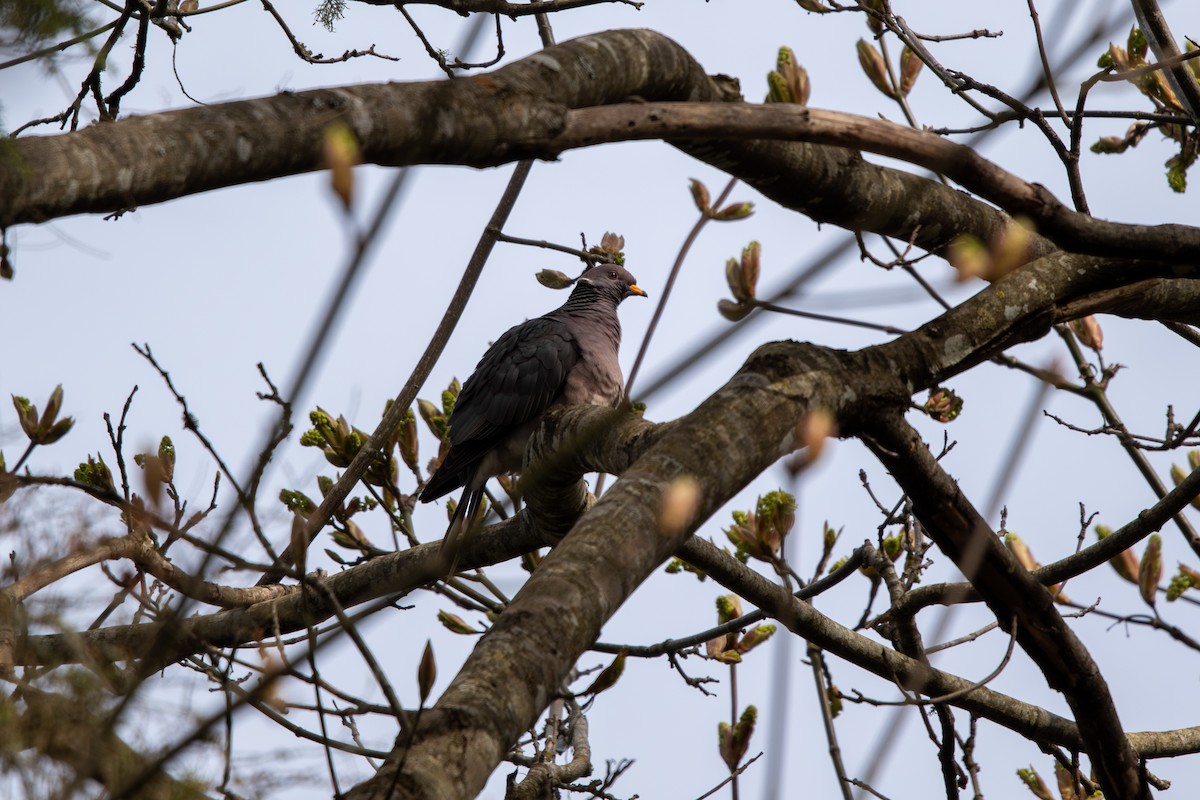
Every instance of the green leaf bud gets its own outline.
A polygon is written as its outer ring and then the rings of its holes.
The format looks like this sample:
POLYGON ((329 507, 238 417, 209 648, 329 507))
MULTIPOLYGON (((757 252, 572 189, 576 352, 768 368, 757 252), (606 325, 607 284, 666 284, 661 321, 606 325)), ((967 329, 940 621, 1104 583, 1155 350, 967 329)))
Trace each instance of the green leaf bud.
POLYGON ((564 273, 560 271, 551 269, 544 269, 536 273, 535 277, 538 283, 548 288, 559 290, 567 288, 574 284, 574 280, 564 273))
POLYGON ((1161 556, 1161 537, 1157 534, 1151 534, 1142 557, 1138 577, 1139 590, 1144 601, 1154 607, 1158 585, 1162 578, 1163 567, 1161 556))
POLYGON ((437 618, 440 623, 451 632, 461 635, 476 635, 481 632, 468 624, 460 617, 446 611, 440 610, 437 614, 437 618))

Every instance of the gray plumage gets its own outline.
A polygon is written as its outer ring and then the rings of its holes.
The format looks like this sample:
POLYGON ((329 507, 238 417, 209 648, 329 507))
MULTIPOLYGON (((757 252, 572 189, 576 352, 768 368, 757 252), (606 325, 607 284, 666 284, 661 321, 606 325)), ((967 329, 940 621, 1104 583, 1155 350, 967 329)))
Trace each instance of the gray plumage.
POLYGON ((449 419, 450 450, 419 496, 422 502, 430 502, 461 486, 465 487, 442 546, 453 554, 460 531, 476 515, 487 479, 520 468, 526 443, 544 411, 555 405, 586 405, 617 406, 623 397, 624 385, 618 361, 621 331, 616 306, 631 295, 646 296, 630 273, 618 266, 607 264, 590 268, 579 277, 569 299, 556 310, 508 329, 486 352, 462 388, 449 419))

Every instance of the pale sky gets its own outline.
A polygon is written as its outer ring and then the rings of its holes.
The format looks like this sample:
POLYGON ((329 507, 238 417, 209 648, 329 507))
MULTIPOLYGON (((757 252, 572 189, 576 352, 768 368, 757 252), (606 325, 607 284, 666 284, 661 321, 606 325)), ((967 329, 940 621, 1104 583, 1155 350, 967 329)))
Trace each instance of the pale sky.
MULTIPOLYGON (((245 475, 273 411, 257 400, 259 360, 286 387, 331 287, 349 256, 351 240, 324 173, 226 189, 140 209, 114 222, 90 215, 9 230, 17 278, 0 287, 0 310, 9 339, 0 363, 0 391, 28 396, 40 405, 58 382, 76 430, 30 462, 34 472, 70 471, 90 453, 110 454, 101 413, 115 414, 137 383, 127 438, 140 450, 171 434, 178 450, 178 485, 197 507, 207 501, 214 467, 179 424, 179 410, 159 378, 128 345, 148 342, 224 457, 245 475)), ((365 267, 318 371, 296 406, 300 417, 317 404, 369 431, 403 383, 438 320, 513 167, 491 169, 419 167, 365 267)), ((686 181, 698 177, 717 195, 728 178, 662 143, 599 146, 536 165, 505 231, 576 246, 582 231, 595 243, 606 229, 625 235, 628 266, 652 298, 622 306, 627 373, 672 263, 696 216, 686 181)), ((859 69, 853 42, 869 34, 858 15, 815 17, 788 0, 755 3, 649 0, 642 10, 608 4, 551 16, 557 40, 615 27, 648 27, 674 37, 710 72, 735 75, 748 99, 760 100, 779 45, 790 45, 811 75, 811 106, 903 120, 859 69)), ((373 45, 401 61, 362 58, 329 67, 303 64, 260 4, 249 3, 191 20, 174 58, 189 95, 209 104, 317 86, 438 78, 438 71, 395 10, 353 4, 333 35, 312 24, 307 4, 284 11, 296 36, 326 56, 373 45)), ((647 798, 698 796, 726 776, 717 751, 717 723, 729 716, 727 668, 694 658, 683 662, 689 674, 718 677, 715 699, 687 687, 663 660, 637 661, 589 713, 593 759, 601 776, 605 759, 638 759, 612 791, 647 798)), ((1081 504, 1113 528, 1128 521, 1154 498, 1114 441, 1071 432, 1039 416, 1031 448, 1005 495, 1009 523, 1046 563, 1074 550, 1081 504)), ((756 201, 756 215, 738 223, 708 225, 692 251, 637 383, 644 388, 688 347, 729 325, 715 309, 726 293, 723 264, 753 238, 762 243, 764 294, 850 234, 778 208, 739 184, 730 199, 756 201)), ((1100 663, 1130 732, 1195 725, 1195 660, 1160 634, 1089 618, 1072 623, 1100 663)), ((739 702, 757 704, 761 721, 749 753, 767 750, 773 715, 787 714, 783 796, 833 797, 836 791, 801 641, 781 654, 778 640, 750 654, 738 674, 739 702), (784 659, 792 662, 786 700, 771 690, 772 673, 784 659)), ((936 448, 944 431, 959 444, 944 464, 982 511, 1037 386, 1029 377, 985 364, 949 384, 966 399, 963 417, 948 427, 914 419, 936 448)), ((548 311, 565 299, 532 279, 538 269, 578 270, 567 256, 500 243, 422 398, 435 398, 454 375, 464 379, 488 344, 513 324, 548 311)), ((1106 362, 1126 364, 1110 393, 1131 429, 1160 435, 1168 403, 1185 422, 1196 412, 1195 350, 1158 326, 1103 318, 1106 362)), ((919 32, 1005 31, 1004 37, 938 44, 942 62, 1014 93, 1024 90, 1037 70, 1025 3, 897 2, 896 7, 919 32)), ((800 574, 809 575, 819 554, 822 522, 844 529, 839 556, 875 534, 879 514, 858 481, 860 467, 886 504, 899 496, 882 468, 852 439, 836 443, 798 489, 799 519, 789 546, 800 574)), ((1082 167, 1094 215, 1127 222, 1196 222, 1196 194, 1173 195, 1162 176, 1170 146, 1153 132, 1139 148, 1120 157, 1085 154, 1082 167)), ((888 339, 885 334, 782 316, 759 324, 649 402, 648 419, 667 420, 685 414, 726 380, 755 346, 787 337, 848 349, 888 339)), ((794 306, 909 328, 937 315, 933 301, 914 302, 912 279, 861 262, 852 250, 794 306)), ((382 613, 362 628, 406 704, 416 704, 415 667, 426 638, 434 637, 441 693, 473 642, 442 631, 433 617, 447 602, 421 592, 412 611, 382 613)), ((645 644, 706 629, 715 622, 713 582, 659 574, 605 627, 603 641, 645 644)), ((260 769, 263 752, 310 777, 276 796, 329 797, 323 752, 243 710, 235 734, 241 769, 260 769)), ((0 112, 5 130, 64 108, 86 69, 65 58, 55 76, 30 63, 0 73, 0 112)), ((935 750, 912 714, 873 785, 893 799, 924 798, 942 791, 935 750)), ((1030 764, 1052 777, 1051 761, 1030 744, 994 725, 981 723, 978 755, 988 796, 1024 797, 1013 771, 1030 764)), ((987 142, 983 152, 1013 172, 1069 198, 1061 167, 1039 132, 1010 126, 987 142)), ((261 495, 279 545, 288 539, 282 506, 269 501, 282 486, 317 494, 314 477, 333 469, 294 444, 279 453, 261 495)), ((172 75, 169 42, 153 30, 146 76, 122 106, 127 116, 189 105, 172 75)), ((848 771, 859 776, 891 711, 848 705, 837 723, 848 771)), ((1077 38, 1081 21, 1114 16, 1113 39, 1122 41, 1133 19, 1127 3, 1089 2, 1066 30, 1050 29, 1061 1, 1040 4, 1053 65, 1077 38)), ((1103 569, 1071 582, 1070 596, 1119 614, 1143 611, 1135 590, 1103 569)), ((925 71, 910 99, 919 122, 932 126, 974 124, 976 119, 925 71)), ((935 664, 972 680, 987 675, 999 661, 1008 642, 997 632, 935 658, 935 664)), ((991 687, 1067 714, 1030 661, 1018 654, 991 687)), ((219 700, 200 682, 170 669, 156 698, 200 712, 219 700)), ((868 582, 857 578, 815 601, 818 609, 851 626, 861 614, 868 582)), ((380 695, 347 642, 321 663, 351 691, 380 695)), ((453 50, 466 25, 452 12, 417 6, 412 12, 437 46, 453 50)), ((774 466, 700 531, 721 544, 730 513, 789 480, 774 466)), ((1152 762, 1151 770, 1174 783, 1170 797, 1200 797, 1200 759, 1152 762)), ((840 689, 895 700, 897 690, 832 656, 828 661, 840 689)), ((361 225, 373 212, 391 170, 358 168, 355 216, 361 225)), ((503 22, 508 62, 538 49, 532 18, 503 22)), ((1092 406, 1060 392, 1044 405, 1083 428, 1100 424, 1092 406)), ((1149 108, 1134 91, 1108 83, 1093 91, 1090 108, 1149 108)), ((1176 37, 1200 35, 1200 5, 1164 3, 1176 37)), ((953 285, 951 268, 931 258, 921 272, 959 301, 983 285, 953 285)), ((1029 363, 1067 365, 1065 350, 1049 339, 1013 351, 1029 363)), ((8 404, 0 408, 0 446, 12 461, 25 445, 8 404)), ((1104 48, 1094 45, 1061 86, 1068 106, 1104 48)), ((772 767, 765 758, 741 776, 743 798, 762 798, 772 767)), ((984 609, 958 612, 945 638, 967 633, 990 620, 984 609)), ((361 760, 338 755, 343 790, 370 774, 361 760)), ((441 505, 420 510, 421 535, 437 539, 445 518, 441 505)), ((1165 528, 1165 565, 1189 556, 1173 528, 1165 528)), ((115 47, 110 85, 124 78, 131 38, 115 47)), ((513 592, 526 573, 508 563, 489 571, 513 592)), ((1088 122, 1084 140, 1123 132, 1127 122, 1088 122)), ((396 730, 383 724, 362 731, 375 747, 389 748, 396 730)), ((181 762, 220 778, 210 750, 181 762)), ((1194 608, 1159 604, 1164 617, 1185 627, 1194 608)), ((954 575, 947 559, 935 552, 929 581, 954 575)), ((391 540, 382 517, 364 529, 381 546, 391 540)), ((484 796, 500 797, 509 765, 501 765, 484 796)), ((111 590, 95 575, 80 588, 93 599, 111 590)), ((290 700, 310 701, 306 688, 297 682, 281 689, 290 700)), ((470 59, 490 59, 495 40, 486 35, 470 59)), ((179 727, 168 723, 149 742, 173 742, 179 727)), ((115 515, 94 524, 102 532, 119 530, 115 515)), ((1152 458, 1164 477, 1174 456, 1152 458)), ((593 653, 581 665, 606 664, 610 657, 593 653)), ((939 611, 920 618, 928 637, 939 611)), ((422 460, 433 454, 432 439, 424 435, 422 460)), ((321 542, 309 567, 326 563, 321 542)))

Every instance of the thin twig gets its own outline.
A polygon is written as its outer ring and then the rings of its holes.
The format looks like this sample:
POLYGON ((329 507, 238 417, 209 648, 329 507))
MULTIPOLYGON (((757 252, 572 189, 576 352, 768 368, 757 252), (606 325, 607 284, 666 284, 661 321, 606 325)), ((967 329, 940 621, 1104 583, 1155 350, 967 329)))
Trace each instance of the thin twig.
MULTIPOLYGON (((710 211, 706 209, 701 214, 686 237, 678 252, 653 315, 649 323, 628 378, 625 390, 627 397, 632 397, 632 388, 645 358, 647 351, 672 292, 676 280, 690 250, 703 228, 712 218, 710 211)), ((726 185, 710 208, 717 209, 721 207, 738 182, 734 177, 726 185)))
POLYGON ((113 20, 105 25, 54 45, 23 55, 5 62, 0 63, 1 70, 65 50, 76 44, 86 41, 110 30, 117 25, 120 20, 113 20))
POLYGON ((1035 5, 1034 0, 1026 0, 1032 21, 1045 82, 1060 117, 1065 125, 1071 125, 1059 97, 1046 50, 1038 13, 1035 5))
POLYGON ((696 800, 704 800, 713 795, 726 785, 733 781, 744 772, 756 761, 764 754, 760 752, 747 761, 729 776, 708 791, 696 798, 696 800))
MULTIPOLYGON (((308 517, 305 534, 309 545, 365 473, 414 401, 417 392, 432 370, 457 324, 496 241, 495 235, 489 232, 502 226, 509 216, 532 165, 529 160, 517 163, 507 187, 480 239, 446 311, 424 352, 405 384, 371 436, 356 455, 341 477, 330 490, 316 511, 308 517)), ((277 582, 284 574, 293 557, 290 545, 260 580, 259 584, 277 582)))
POLYGON ((808 643, 808 655, 813 676, 830 758, 844 800, 853 800, 849 781, 842 758, 832 714, 831 699, 826 683, 824 661, 822 651, 815 645, 808 643))

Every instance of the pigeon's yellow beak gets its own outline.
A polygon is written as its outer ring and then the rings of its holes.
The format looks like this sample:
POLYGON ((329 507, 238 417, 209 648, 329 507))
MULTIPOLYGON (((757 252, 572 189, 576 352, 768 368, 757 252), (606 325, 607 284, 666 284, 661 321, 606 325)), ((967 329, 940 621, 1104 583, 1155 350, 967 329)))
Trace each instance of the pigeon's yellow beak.
POLYGON ((645 297, 649 297, 645 291, 635 284, 629 284, 629 290, 630 294, 645 297))

